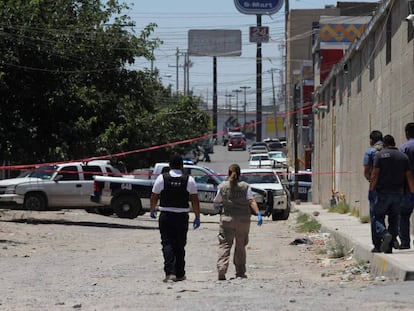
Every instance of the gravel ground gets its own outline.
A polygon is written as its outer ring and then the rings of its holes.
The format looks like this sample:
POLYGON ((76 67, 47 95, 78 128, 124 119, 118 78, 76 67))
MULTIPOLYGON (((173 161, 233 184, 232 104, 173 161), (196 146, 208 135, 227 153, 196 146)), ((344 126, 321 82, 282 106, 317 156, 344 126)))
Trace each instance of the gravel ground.
POLYGON ((330 259, 326 253, 327 236, 321 234, 309 235, 296 232, 296 216, 293 212, 289 220, 276 222, 266 219, 262 227, 257 227, 253 216, 247 256, 247 280, 230 279, 234 274, 234 266, 230 266, 226 281, 218 281, 215 267, 217 256, 217 237, 219 216, 202 216, 200 229, 189 229, 186 260, 187 281, 172 283, 163 283, 162 255, 157 221, 151 220, 147 214, 131 220, 86 213, 82 210, 70 210, 47 212, 0 210, 0 310, 212 310, 352 310, 356 307, 365 310, 411 310, 413 286, 373 278, 348 255, 339 259, 330 259), (306 244, 290 245, 294 240, 304 238, 314 241, 312 245, 306 244))

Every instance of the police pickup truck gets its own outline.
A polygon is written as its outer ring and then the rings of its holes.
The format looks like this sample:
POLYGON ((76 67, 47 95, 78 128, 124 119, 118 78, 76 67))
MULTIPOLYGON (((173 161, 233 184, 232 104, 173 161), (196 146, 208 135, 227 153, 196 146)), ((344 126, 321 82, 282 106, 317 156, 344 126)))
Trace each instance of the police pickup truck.
MULTIPOLYGON (((157 163, 153 169, 147 171, 146 177, 135 175, 125 175, 121 177, 94 176, 94 191, 90 198, 91 201, 106 206, 106 211, 113 211, 119 218, 134 218, 150 210, 150 197, 155 179, 160 174, 168 172, 169 168, 168 163, 157 163)), ((205 215, 214 215, 220 213, 213 206, 213 200, 216 194, 219 184, 224 181, 224 177, 207 167, 195 165, 188 165, 184 164, 184 173, 193 176, 197 185, 201 213, 205 215)), ((259 206, 262 210, 267 210, 268 199, 267 201, 268 192, 262 190, 252 188, 259 206)), ((273 197, 270 192, 270 199, 273 205, 273 197)))

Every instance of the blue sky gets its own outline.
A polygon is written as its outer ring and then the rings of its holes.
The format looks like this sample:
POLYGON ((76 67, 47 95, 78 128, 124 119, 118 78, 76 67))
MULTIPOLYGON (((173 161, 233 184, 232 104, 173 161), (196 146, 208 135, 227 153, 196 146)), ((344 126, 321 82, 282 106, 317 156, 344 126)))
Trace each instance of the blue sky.
MULTIPOLYGON (((256 87, 256 43, 249 43, 249 26, 256 26, 256 16, 243 14, 237 10, 233 0, 151 0, 125 0, 126 3, 131 4, 131 10, 127 13, 136 23, 136 30, 138 31, 153 21, 158 26, 153 35, 164 41, 163 45, 155 51, 155 59, 154 66, 159 69, 162 81, 166 84, 171 84, 174 91, 176 87, 176 52, 177 46, 182 53, 188 49, 188 30, 193 29, 240 29, 242 33, 242 55, 238 57, 217 57, 217 87, 219 107, 224 107, 228 98, 225 94, 237 94, 233 90, 238 89, 242 86, 251 86, 247 93, 248 110, 255 109, 256 87)), ((284 6, 279 12, 270 16, 262 16, 262 26, 269 26, 271 37, 269 43, 262 43, 263 68, 262 83, 263 88, 262 105, 271 105, 273 96, 271 70, 276 69, 273 76, 276 93, 280 87, 281 81, 279 69, 283 70, 284 32, 284 6)), ((192 66, 190 70, 190 88, 195 94, 203 97, 211 106, 213 86, 212 67, 213 61, 211 57, 191 57, 192 66)), ((336 1, 322 0, 290 0, 290 9, 309 9, 322 8, 326 5, 336 5, 336 1)), ((152 67, 148 61, 139 58, 134 66, 138 69, 152 67)), ((183 88, 183 70, 179 67, 179 89, 183 88)), ((355 1, 351 2, 379 2, 377 1, 355 1)), ((231 98, 233 104, 236 98, 231 98)), ((181 65, 184 58, 180 58, 181 65)))

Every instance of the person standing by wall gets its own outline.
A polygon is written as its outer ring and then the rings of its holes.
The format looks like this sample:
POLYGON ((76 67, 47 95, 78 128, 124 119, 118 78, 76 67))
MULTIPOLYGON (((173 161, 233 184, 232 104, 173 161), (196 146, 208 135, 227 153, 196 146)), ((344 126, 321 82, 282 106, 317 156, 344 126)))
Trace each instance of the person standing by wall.
POLYGON ((196 184, 193 178, 183 173, 183 159, 178 155, 173 155, 170 160, 170 171, 158 176, 154 183, 150 200, 150 217, 156 219, 156 207, 159 199, 160 203, 158 208, 161 212, 159 218, 159 227, 161 238, 162 249, 164 260, 164 269, 165 275, 164 282, 173 281, 182 281, 186 279, 185 270, 185 247, 187 239, 189 220, 188 212, 190 211, 189 200, 191 200, 193 210, 195 217, 193 228, 196 229, 200 226, 200 208, 196 184))
MULTIPOLYGON (((410 235, 410 218, 413 211, 413 206, 409 200, 409 190, 407 184, 405 190, 406 194, 403 205, 401 208, 400 220, 399 231, 400 245, 399 249, 410 249, 410 244, 411 240, 410 235)), ((414 173, 414 123, 406 123, 405 129, 405 133, 407 140, 405 143, 400 146, 399 150, 407 155, 410 163, 410 169, 413 175, 414 173)))
POLYGON ((250 227, 250 222, 251 212, 250 208, 257 214, 258 220, 257 224, 261 226, 263 221, 249 184, 239 180, 241 172, 239 164, 231 164, 228 170, 228 180, 220 184, 218 191, 214 199, 215 207, 222 204, 222 213, 220 217, 220 227, 218 236, 219 244, 219 251, 217 264, 218 276, 218 280, 226 280, 226 273, 228 269, 230 257, 230 252, 235 239, 235 246, 233 260, 236 272, 236 278, 247 278, 246 273, 246 247, 248 243, 248 238, 250 227))
MULTIPOLYGON (((370 137, 370 147, 365 151, 363 161, 364 171, 364 175, 367 181, 370 182, 370 180, 373 168, 373 164, 374 156, 377 152, 383 148, 383 137, 382 132, 378 131, 379 130, 375 130, 370 133, 369 139, 370 137)), ((380 252, 380 247, 381 241, 380 237, 376 234, 375 227, 375 222, 373 210, 373 205, 370 200, 370 205, 369 212, 370 216, 371 236, 374 247, 371 251, 374 252, 380 252)))
POLYGON ((390 134, 383 137, 384 144, 384 148, 375 154, 373 166, 374 168, 371 174, 369 192, 369 199, 373 206, 376 233, 381 239, 380 250, 385 253, 392 253, 392 247, 398 234, 400 211, 401 206, 404 200, 404 189, 407 181, 410 189, 410 201, 412 201, 414 193, 414 180, 409 165, 409 161, 407 156, 396 148, 394 138, 390 134), (385 224, 385 217, 388 216, 388 229, 385 224))

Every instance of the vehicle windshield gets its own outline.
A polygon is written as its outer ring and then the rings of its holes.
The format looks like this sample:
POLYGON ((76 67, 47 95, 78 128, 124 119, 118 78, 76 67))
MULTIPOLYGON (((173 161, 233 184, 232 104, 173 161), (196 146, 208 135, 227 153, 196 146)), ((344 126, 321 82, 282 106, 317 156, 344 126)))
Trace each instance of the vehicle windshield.
POLYGON ((278 179, 277 178, 274 174, 268 173, 262 172, 264 173, 254 172, 250 172, 252 173, 247 173, 241 174, 241 181, 244 181, 250 184, 261 183, 279 183, 278 179))
POLYGON ((35 169, 29 176, 29 177, 38 178, 45 180, 50 180, 52 176, 57 170, 58 167, 55 165, 51 165, 47 166, 41 166, 35 169))
POLYGON ((272 158, 279 159, 283 159, 285 158, 284 154, 280 152, 281 153, 269 153, 269 156, 272 158))

